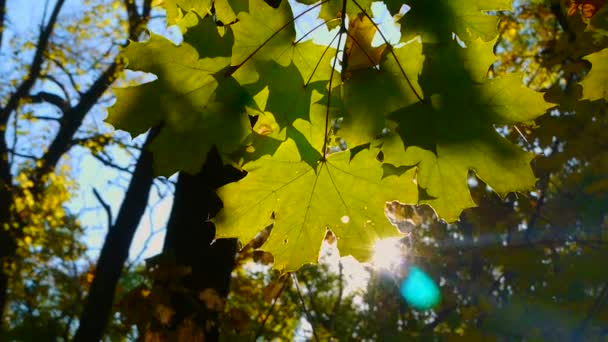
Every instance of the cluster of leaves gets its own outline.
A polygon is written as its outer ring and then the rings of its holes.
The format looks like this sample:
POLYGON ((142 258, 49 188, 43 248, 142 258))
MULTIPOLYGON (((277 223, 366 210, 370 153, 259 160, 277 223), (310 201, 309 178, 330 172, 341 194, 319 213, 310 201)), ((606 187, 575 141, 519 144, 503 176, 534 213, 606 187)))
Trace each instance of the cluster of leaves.
POLYGON ((35 183, 31 180, 32 176, 31 169, 22 169, 17 176, 18 186, 16 190, 12 225, 6 222, 3 228, 8 230, 9 234, 16 235, 18 258, 13 262, 4 265, 11 276, 10 290, 11 302, 5 319, 10 323, 5 337, 11 340, 29 340, 53 336, 57 338, 68 336, 72 327, 73 314, 80 306, 80 299, 87 285, 85 273, 80 272, 80 264, 87 248, 82 242, 83 230, 78 220, 64 207, 76 190, 75 185, 66 174, 68 170, 64 169, 58 173, 50 173, 44 176, 41 183, 35 183))
POLYGON ((523 86, 521 73, 487 78, 487 71, 496 59, 493 52, 499 19, 486 11, 510 10, 511 1, 468 1, 464 3, 408 1, 409 12, 400 15, 401 1, 386 1, 387 8, 401 25, 402 43, 391 45, 371 17, 371 1, 304 1, 311 7, 295 14, 287 1, 270 4, 260 0, 246 2, 165 1, 169 23, 177 23, 184 32, 184 41, 178 46, 155 34, 147 42, 130 44, 123 53, 131 70, 153 73, 158 79, 143 85, 115 90, 117 102, 110 110, 108 123, 137 135, 154 126, 163 126, 153 145, 156 174, 167 175, 179 170, 197 172, 212 144, 249 173, 244 179, 218 190, 225 207, 216 219, 218 237, 237 237, 246 242, 272 221, 275 226, 264 248, 273 254, 276 268, 291 271, 316 260, 328 228, 337 236, 342 255, 352 255, 361 260, 369 258, 372 241, 399 233, 387 220, 382 210, 386 201, 431 205, 441 218, 454 222, 463 209, 474 206, 466 181, 471 170, 501 195, 533 188, 536 180, 530 166, 533 154, 520 149, 496 132, 494 125, 529 124, 553 105, 544 101, 542 95, 523 86), (328 28, 338 27, 331 44, 324 46, 307 39, 314 35, 312 31, 296 37, 295 22, 320 7, 319 17, 328 28), (380 35, 385 43, 378 47, 371 46, 374 35, 380 35))
MULTIPOLYGON (((551 3, 533 2, 514 10, 502 23, 513 29, 504 30, 497 47, 498 62, 493 65, 490 80, 474 79, 474 85, 509 78, 505 73, 522 72, 521 77, 531 86, 545 91, 545 99, 556 107, 536 120, 537 128, 498 121, 506 126, 499 130, 503 136, 535 154, 543 154, 532 163, 535 174, 539 178, 538 187, 524 197, 510 196, 502 199, 491 190, 497 186, 480 173, 468 174, 460 184, 469 184, 471 201, 478 204, 478 208, 465 211, 458 224, 449 224, 433 219, 433 213, 423 207, 416 208, 416 217, 407 217, 416 225, 414 240, 421 242, 412 250, 408 261, 421 266, 440 282, 444 299, 441 306, 429 312, 408 311, 398 293, 394 278, 377 275, 378 281, 370 282, 364 305, 342 311, 339 317, 349 324, 346 330, 327 330, 324 321, 333 311, 332 305, 315 306, 311 303, 335 303, 339 286, 322 272, 309 279, 311 290, 332 283, 328 291, 312 291, 300 313, 311 323, 318 339, 329 336, 378 339, 435 336, 481 339, 498 336, 508 338, 558 340, 575 339, 592 340, 606 338, 608 289, 605 276, 600 266, 606 257, 607 199, 605 176, 608 172, 606 153, 606 58, 601 58, 607 46, 605 35, 597 23, 607 18, 602 6, 591 19, 577 12, 568 17, 568 7, 554 9, 551 3), (357 320, 362 311, 365 319, 357 320)), ((478 94, 477 90, 466 90, 473 71, 452 79, 454 61, 446 57, 460 54, 432 54, 438 65, 447 67, 441 77, 446 77, 469 95, 478 94)), ((228 317, 242 309, 256 317, 254 306, 265 309, 269 304, 235 299, 230 306, 228 317)), ((380 133, 385 170, 394 135, 380 133)), ((275 119, 253 128, 255 132, 280 131, 275 119)), ((274 166, 276 173, 267 172, 264 185, 269 186, 287 167, 274 166)), ((276 282, 268 282, 268 275, 257 275, 263 279, 257 291, 276 288, 276 282)), ((265 331, 266 336, 293 336, 295 331, 284 325, 285 332, 265 331)), ((420 120, 410 127, 428 134, 424 125, 429 119, 419 114, 420 120)), ((222 329, 229 331, 243 322, 242 315, 222 329)), ((278 307, 290 298, 284 294, 274 292, 278 307)), ((246 319, 248 333, 260 328, 246 319)), ((451 108, 467 113, 448 97, 451 108)), ((239 287, 233 287, 233 298, 239 298, 239 287)), ((440 213, 437 202, 417 201, 430 204, 440 213)), ((265 165, 253 163, 251 170, 259 170, 265 165)), ((398 127, 392 131, 399 133, 403 141, 408 141, 398 127)), ((283 316, 275 310, 269 321, 283 316)), ((474 49, 476 44, 467 40, 467 49, 474 49)), ((455 143, 467 142, 463 133, 455 143)), ((492 176, 502 179, 506 173, 502 171, 492 176)), ((453 44, 450 51, 465 52, 453 44)), ((424 165, 419 162, 418 183, 424 165)), ((460 125, 450 122, 456 134, 460 125)), ((375 97, 384 96, 387 90, 383 89, 375 97)), ((253 298, 253 290, 242 297, 253 298)), ((326 107, 328 94, 320 103, 326 107)), ((259 120, 270 117, 267 110, 259 120)), ((372 94, 374 88, 370 87, 364 94, 372 94)), ((409 131, 409 137, 417 137, 416 132, 409 131)), ((351 80, 358 72, 350 70, 351 80)), ((464 63, 469 68, 481 65, 464 63)), ((429 43, 426 47, 442 50, 429 43)), ((335 136, 345 136, 337 129, 335 136)), ((428 85, 439 86, 428 79, 428 85)), ((486 113, 482 106, 476 112, 486 113)), ((328 209, 330 202, 321 202, 328 209)), ((342 103, 332 97, 332 103, 342 103)), ((298 274, 298 280, 308 279, 298 274)), ((463 113, 458 119, 467 119, 463 113)))

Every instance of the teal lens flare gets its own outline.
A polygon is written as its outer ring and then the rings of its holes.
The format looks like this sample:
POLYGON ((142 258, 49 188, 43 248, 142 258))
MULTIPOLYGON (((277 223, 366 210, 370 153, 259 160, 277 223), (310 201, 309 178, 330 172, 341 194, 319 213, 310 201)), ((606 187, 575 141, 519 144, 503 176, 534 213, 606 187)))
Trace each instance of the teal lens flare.
POLYGON ((432 278, 419 268, 415 266, 411 266, 408 274, 401 284, 400 292, 409 305, 415 309, 420 310, 424 310, 431 309, 439 303, 441 296, 439 288, 432 278))

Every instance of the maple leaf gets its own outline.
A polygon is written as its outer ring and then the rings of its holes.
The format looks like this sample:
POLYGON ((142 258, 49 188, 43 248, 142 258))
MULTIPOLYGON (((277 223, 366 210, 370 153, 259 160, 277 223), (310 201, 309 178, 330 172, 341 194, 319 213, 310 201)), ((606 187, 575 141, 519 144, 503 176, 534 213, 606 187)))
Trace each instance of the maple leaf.
POLYGON ((349 151, 331 155, 324 161, 318 161, 313 167, 302 158, 294 141, 289 139, 271 156, 266 156, 243 166, 248 173, 244 179, 220 188, 218 193, 223 202, 223 208, 215 219, 218 237, 238 237, 244 242, 250 241, 262 229, 269 224, 274 212, 274 224, 270 236, 262 248, 272 253, 274 257, 274 267, 284 271, 294 271, 306 263, 317 262, 320 247, 328 228, 337 236, 341 255, 352 255, 360 260, 368 260, 374 240, 398 234, 398 230, 386 219, 382 210, 386 202, 399 196, 404 201, 414 201, 416 197, 416 188, 410 177, 400 177, 393 175, 383 178, 381 163, 377 161, 372 151, 367 150, 359 153, 351 160, 349 151))
MULTIPOLYGON (((323 92, 332 74, 337 74, 330 63, 335 53, 335 48, 319 45, 309 41, 295 41, 294 17, 288 2, 284 1, 275 9, 267 5, 261 0, 250 0, 251 12, 239 14, 239 22, 234 25, 235 41, 232 52, 232 66, 243 69, 237 71, 234 76, 247 90, 252 96, 260 96, 264 106, 259 110, 272 113, 273 118, 281 129, 291 126, 296 119, 309 119, 310 99, 313 90, 323 92), (264 88, 268 90, 260 95, 264 88)), ((296 18, 306 13, 305 11, 296 16, 296 18)))
POLYGON ((203 17, 211 13, 211 8, 215 8, 215 15, 218 21, 224 25, 234 23, 237 18, 237 13, 248 9, 246 0, 164 0, 162 4, 166 11, 167 15, 167 23, 170 25, 177 24, 182 26, 182 22, 186 17, 188 12, 196 12, 199 16, 203 17))
POLYGON ((251 128, 243 106, 249 101, 247 94, 233 78, 225 75, 230 63, 230 43, 226 43, 223 39, 230 40, 230 34, 220 37, 210 17, 201 20, 199 30, 207 31, 207 49, 209 57, 200 56, 196 49, 186 42, 178 46, 159 36, 153 35, 148 41, 141 43, 132 43, 123 51, 123 55, 128 61, 128 67, 132 70, 150 72, 159 77, 155 81, 139 86, 113 90, 117 98, 116 104, 110 108, 107 121, 119 129, 125 130, 135 135, 145 132, 148 128, 164 122, 163 129, 151 146, 154 156, 155 174, 168 176, 179 170, 186 170, 194 173, 199 170, 212 144, 218 144, 220 150, 227 152, 234 150, 249 133, 251 128))
MULTIPOLYGON (((200 18, 202 10, 192 7, 179 24, 185 32, 183 45, 177 46, 155 35, 148 42, 131 44, 124 52, 130 69, 154 73, 159 79, 137 87, 117 90, 117 104, 111 109, 108 121, 135 134, 163 122, 163 130, 152 146, 157 173, 169 174, 177 170, 197 171, 213 143, 249 173, 243 180, 222 187, 218 192, 225 205, 216 220, 218 237, 237 237, 246 243, 274 219, 274 229, 263 248, 273 254, 276 267, 289 272, 315 260, 328 227, 338 238, 341 253, 366 260, 375 239, 398 233, 382 213, 386 202, 397 200, 407 203, 431 205, 444 220, 455 221, 463 209, 474 205, 466 180, 472 170, 499 194, 530 189, 536 181, 529 164, 533 157, 498 134, 494 126, 531 122, 551 106, 539 94, 523 86, 520 74, 487 79, 487 71, 494 60, 493 49, 497 20, 483 11, 510 8, 510 0, 450 2, 446 0, 431 2, 414 0, 404 22, 414 34, 421 34, 424 42, 436 40, 442 44, 427 44, 412 40, 396 49, 387 42, 377 48, 370 45, 377 28, 366 14, 370 2, 324 0, 295 16, 286 0, 274 8, 262 0, 248 0, 232 25, 219 32, 210 16, 200 18), (322 5, 320 17, 350 18, 349 31, 336 34, 338 42, 345 37, 343 74, 339 76, 334 68, 339 53, 332 47, 318 45, 311 41, 296 41, 294 22, 316 7, 322 5), (466 49, 459 46, 452 38, 452 31, 465 41, 466 49), (258 116, 252 130, 247 116, 258 116), (344 148, 343 140, 351 150, 329 154, 344 148)), ((389 3, 391 9, 399 4, 389 3)))
MULTIPOLYGON (((451 39, 453 32, 466 43, 477 38, 487 41, 494 39, 497 34, 498 17, 486 14, 487 11, 511 10, 513 0, 463 0, 459 1, 443 0, 432 1, 422 0, 413 0, 406 3, 411 8, 401 19, 402 38, 407 41, 419 35, 424 42, 436 42, 451 39)), ((389 0, 387 6, 394 9, 399 5, 400 0, 389 0)))
POLYGON ((487 70, 490 64, 480 65, 488 62, 487 56, 471 53, 481 48, 485 43, 478 41, 471 44, 481 44, 472 50, 460 48, 454 41, 451 47, 437 48, 429 57, 428 73, 421 75, 423 87, 430 96, 429 101, 419 102, 390 115, 397 125, 393 128, 402 139, 392 136, 385 139, 383 149, 385 162, 395 165, 418 165, 416 179, 420 188, 424 190, 419 202, 431 205, 440 217, 448 221, 456 221, 462 210, 475 205, 468 190, 467 179, 471 170, 502 197, 511 191, 521 191, 533 188, 536 180, 530 166, 533 154, 525 152, 505 139, 496 132, 494 125, 508 125, 520 122, 528 122, 541 115, 552 105, 544 102, 542 94, 525 87, 522 81, 522 75, 514 74, 487 80, 482 70, 487 70))
POLYGON ((353 71, 344 82, 340 89, 344 120, 340 128, 339 135, 346 140, 348 146, 352 148, 369 142, 375 139, 387 125, 385 121, 385 116, 397 110, 419 101, 422 92, 418 83, 418 76, 422 69, 424 58, 422 51, 422 44, 415 41, 393 50, 394 54, 388 54, 378 69, 368 69, 353 71))
POLYGON ((592 63, 592 67, 581 83, 583 87, 583 98, 585 99, 594 100, 603 98, 608 100, 608 48, 586 56, 585 59, 592 63))

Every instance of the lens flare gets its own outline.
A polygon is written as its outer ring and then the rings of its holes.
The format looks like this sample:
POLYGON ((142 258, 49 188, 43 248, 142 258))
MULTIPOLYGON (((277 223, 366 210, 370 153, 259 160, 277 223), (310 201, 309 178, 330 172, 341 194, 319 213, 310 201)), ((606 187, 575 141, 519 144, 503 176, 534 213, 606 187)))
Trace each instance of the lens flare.
POLYGON ((409 269, 409 273, 403 281, 401 285, 401 294, 410 306, 418 310, 427 310, 432 308, 438 304, 441 298, 441 296, 439 288, 435 282, 429 275, 419 268, 412 265, 409 269))

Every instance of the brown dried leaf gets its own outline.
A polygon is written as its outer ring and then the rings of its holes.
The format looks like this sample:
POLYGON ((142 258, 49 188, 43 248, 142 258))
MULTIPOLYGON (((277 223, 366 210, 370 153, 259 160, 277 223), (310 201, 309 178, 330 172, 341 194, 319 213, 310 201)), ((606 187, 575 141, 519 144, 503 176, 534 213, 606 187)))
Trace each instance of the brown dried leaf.
POLYGON ((348 37, 346 41, 345 49, 347 57, 347 71, 353 71, 367 68, 375 66, 379 64, 382 58, 388 50, 386 44, 376 47, 372 47, 372 41, 377 30, 373 22, 363 14, 361 13, 355 17, 351 18, 348 29, 348 37))

